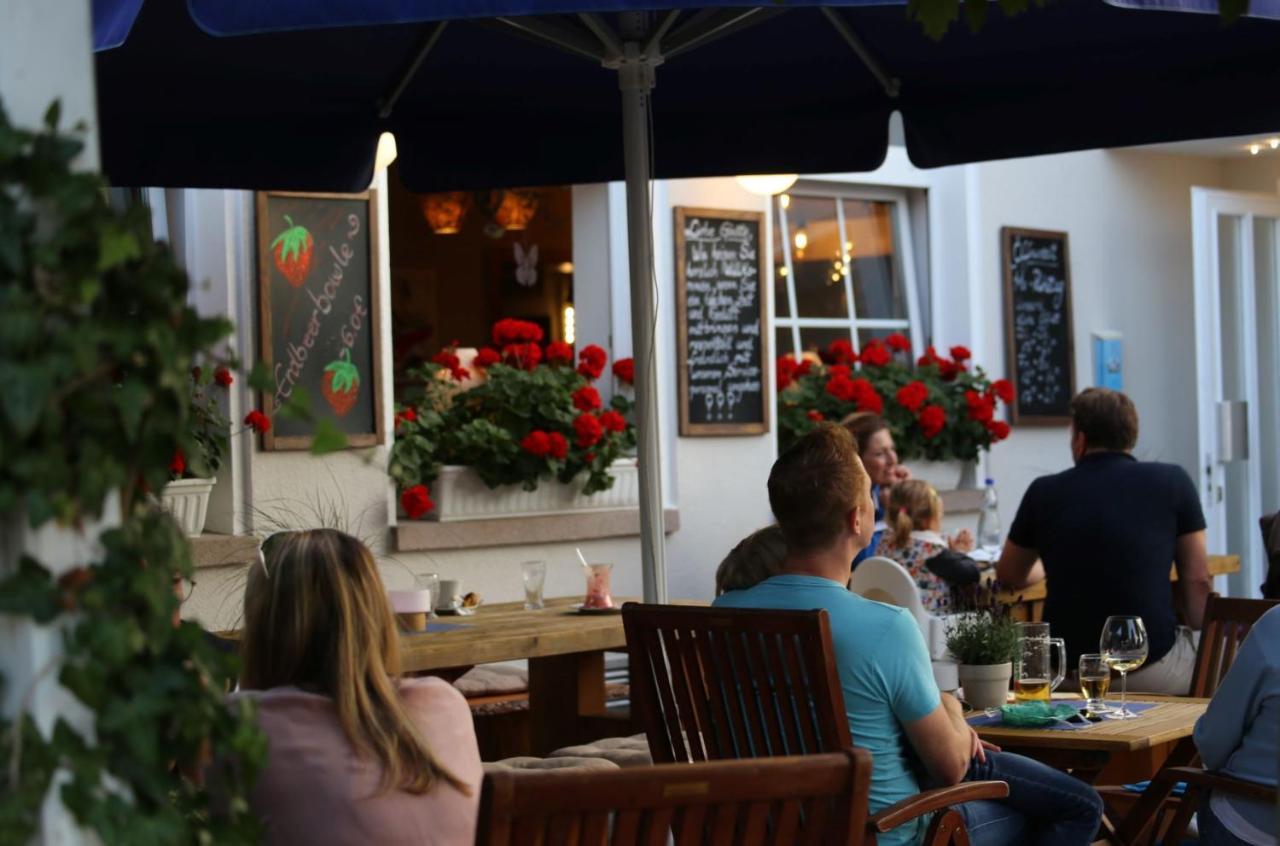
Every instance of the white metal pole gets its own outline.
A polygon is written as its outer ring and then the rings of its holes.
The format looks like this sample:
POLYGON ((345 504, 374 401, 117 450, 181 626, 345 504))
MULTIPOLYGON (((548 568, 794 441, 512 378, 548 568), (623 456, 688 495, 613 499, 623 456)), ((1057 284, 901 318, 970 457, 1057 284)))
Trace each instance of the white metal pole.
POLYGON ((633 353, 635 364, 636 415, 639 465, 641 550, 645 602, 665 602, 667 598, 664 546, 664 529, 655 337, 657 317, 654 286, 650 189, 649 97, 654 83, 653 57, 642 55, 639 42, 628 41, 618 69, 622 101, 623 137, 628 223, 628 239, 633 353))

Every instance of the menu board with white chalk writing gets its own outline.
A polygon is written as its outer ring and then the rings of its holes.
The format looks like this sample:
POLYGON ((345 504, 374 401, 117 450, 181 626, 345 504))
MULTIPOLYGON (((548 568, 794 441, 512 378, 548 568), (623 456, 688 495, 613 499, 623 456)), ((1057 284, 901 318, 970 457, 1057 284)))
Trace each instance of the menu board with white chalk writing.
POLYGON ((1069 404, 1075 392, 1073 343, 1067 233, 1005 227, 1001 230, 1008 374, 1017 389, 1016 403, 1010 409, 1011 423, 1057 425, 1069 422, 1069 404))
POLYGON ((760 213, 677 208, 675 214, 680 435, 701 436, 761 434, 768 432, 770 416, 765 366, 767 361, 761 243, 764 216, 760 213))

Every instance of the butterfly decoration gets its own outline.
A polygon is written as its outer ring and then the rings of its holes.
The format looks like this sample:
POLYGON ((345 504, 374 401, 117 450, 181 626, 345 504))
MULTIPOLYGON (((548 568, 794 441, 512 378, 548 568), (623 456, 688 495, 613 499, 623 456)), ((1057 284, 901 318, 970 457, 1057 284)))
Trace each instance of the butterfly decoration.
POLYGON ((523 287, 532 287, 536 285, 537 281, 538 246, 536 244, 530 247, 527 251, 521 243, 514 243, 514 255, 516 266, 515 275, 517 284, 523 287))

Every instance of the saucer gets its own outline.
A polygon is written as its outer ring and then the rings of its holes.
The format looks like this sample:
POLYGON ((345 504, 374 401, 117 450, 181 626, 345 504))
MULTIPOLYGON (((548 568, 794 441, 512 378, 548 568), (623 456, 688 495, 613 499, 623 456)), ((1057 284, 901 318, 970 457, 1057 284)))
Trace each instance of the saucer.
POLYGON ((604 608, 594 608, 583 605, 579 605, 575 607, 576 613, 584 615, 602 615, 617 614, 621 613, 621 608, 616 606, 604 608))

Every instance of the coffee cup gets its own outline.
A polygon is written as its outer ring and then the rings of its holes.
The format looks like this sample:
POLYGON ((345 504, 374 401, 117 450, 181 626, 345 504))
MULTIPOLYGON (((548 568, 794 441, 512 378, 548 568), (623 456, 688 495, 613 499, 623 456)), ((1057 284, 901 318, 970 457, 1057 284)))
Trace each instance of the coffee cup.
POLYGON ((439 582, 439 594, 437 607, 444 609, 455 608, 461 604, 459 580, 446 579, 439 582))

